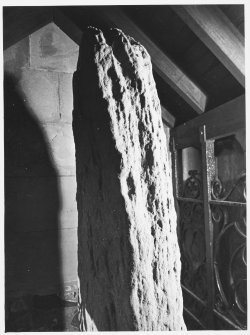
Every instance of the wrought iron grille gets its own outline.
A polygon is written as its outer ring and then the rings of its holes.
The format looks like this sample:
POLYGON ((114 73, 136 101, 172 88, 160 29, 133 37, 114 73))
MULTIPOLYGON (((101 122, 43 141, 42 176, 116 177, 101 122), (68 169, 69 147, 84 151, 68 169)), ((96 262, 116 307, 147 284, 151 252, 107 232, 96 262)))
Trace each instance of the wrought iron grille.
POLYGON ((181 277, 184 302, 184 317, 189 330, 204 329, 224 330, 231 329, 247 329, 247 280, 246 239, 246 180, 244 154, 237 146, 229 144, 234 142, 234 136, 208 139, 206 135, 206 127, 202 126, 200 130, 200 143, 197 149, 201 154, 200 170, 190 170, 188 178, 184 180, 183 175, 182 148, 176 147, 173 139, 174 174, 176 203, 178 222, 178 234, 181 253, 182 267, 181 277))

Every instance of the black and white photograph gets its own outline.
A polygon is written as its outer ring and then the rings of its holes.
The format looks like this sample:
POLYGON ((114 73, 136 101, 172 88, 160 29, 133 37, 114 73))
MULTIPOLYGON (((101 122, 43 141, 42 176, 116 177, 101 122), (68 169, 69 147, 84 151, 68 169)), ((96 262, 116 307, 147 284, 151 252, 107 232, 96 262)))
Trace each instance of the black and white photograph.
POLYGON ((176 331, 180 333, 198 331, 247 331, 248 324, 246 197, 246 102, 245 37, 248 5, 243 1, 219 1, 210 3, 190 1, 93 1, 77 2, 44 2, 32 3, 5 1, 2 6, 2 113, 1 117, 2 189, 2 265, 1 331, 6 332, 133 332, 176 331))

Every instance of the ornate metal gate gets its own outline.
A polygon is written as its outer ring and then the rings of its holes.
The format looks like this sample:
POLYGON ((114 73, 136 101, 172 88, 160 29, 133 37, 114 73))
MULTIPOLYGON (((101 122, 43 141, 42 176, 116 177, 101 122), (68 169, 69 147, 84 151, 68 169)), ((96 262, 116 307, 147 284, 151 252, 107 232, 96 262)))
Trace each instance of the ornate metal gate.
POLYGON ((215 135, 212 131, 208 131, 204 125, 196 129, 199 131, 200 139, 199 143, 191 143, 178 145, 174 133, 172 140, 176 203, 178 218, 178 232, 182 263, 182 283, 184 303, 184 316, 188 330, 203 329, 225 330, 230 329, 246 329, 247 325, 246 242, 246 193, 245 158, 244 151, 238 140, 241 131, 231 133, 225 137, 225 129, 215 135))

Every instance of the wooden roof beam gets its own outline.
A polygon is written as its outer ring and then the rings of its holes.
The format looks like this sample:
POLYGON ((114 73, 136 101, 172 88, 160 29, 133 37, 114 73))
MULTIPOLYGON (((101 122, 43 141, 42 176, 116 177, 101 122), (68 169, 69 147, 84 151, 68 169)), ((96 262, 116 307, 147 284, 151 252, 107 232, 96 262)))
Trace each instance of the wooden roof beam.
POLYGON ((238 130, 246 127, 245 95, 242 95, 217 107, 213 109, 206 112, 205 114, 188 121, 188 122, 178 126, 172 130, 172 134, 177 148, 180 149, 191 146, 200 146, 200 139, 199 128, 204 125, 206 125, 207 135, 207 139, 215 138, 233 134, 238 130))
POLYGON ((177 14, 188 26, 214 54, 219 60, 231 73, 244 88, 245 86, 245 68, 244 45, 244 37, 223 12, 215 5, 188 5, 184 6, 180 5, 170 6, 177 14))
MULTIPOLYGON (((18 7, 12 8, 4 7, 4 49, 5 49, 16 43, 23 38, 28 36, 37 30, 41 28, 52 21, 77 44, 80 45, 81 41, 82 33, 81 29, 59 9, 55 7, 18 7)), ((164 106, 161 106, 162 110, 162 119, 169 127, 173 128, 175 124, 175 118, 172 114, 168 112, 164 106)))
POLYGON ((70 38, 77 44, 80 45, 82 37, 82 30, 67 16, 59 9, 55 7, 53 13, 53 20, 56 25, 70 38))
POLYGON ((161 104, 162 118, 162 119, 165 124, 171 128, 174 128, 175 124, 175 117, 162 105, 161 104))
POLYGON ((150 55, 152 60, 154 70, 161 76, 163 80, 171 86, 199 115, 205 111, 207 98, 204 92, 186 75, 182 71, 152 40, 121 10, 116 7, 107 7, 102 7, 99 11, 99 15, 106 20, 122 30, 126 33, 134 38, 142 44, 146 48, 150 55))
MULTIPOLYGON (((81 41, 82 34, 82 30, 70 19, 59 9, 54 8, 54 12, 53 17, 54 23, 72 39, 76 44, 80 45, 81 41)), ((164 123, 172 129, 175 125, 175 118, 162 104, 161 106, 162 114, 162 118, 164 123)))

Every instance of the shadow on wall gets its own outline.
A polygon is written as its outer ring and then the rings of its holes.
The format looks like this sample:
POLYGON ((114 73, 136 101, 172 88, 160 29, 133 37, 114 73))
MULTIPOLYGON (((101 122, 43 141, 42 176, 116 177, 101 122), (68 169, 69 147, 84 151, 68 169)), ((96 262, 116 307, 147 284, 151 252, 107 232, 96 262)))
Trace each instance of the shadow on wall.
POLYGON ((130 242, 130 224, 125 208, 125 201, 121 191, 120 181, 118 177, 121 171, 121 157, 118 151, 110 126, 111 120, 108 113, 104 113, 108 107, 99 84, 98 76, 92 48, 92 42, 89 43, 87 32, 84 36, 81 44, 77 71, 74 73, 73 82, 74 107, 73 114, 73 129, 76 153, 77 195, 78 219, 78 274, 80 286, 82 317, 81 322, 84 331, 129 331, 137 329, 136 323, 131 305, 131 272, 135 264, 132 256, 133 252, 130 242))
POLYGON ((60 292, 61 286, 58 227, 58 214, 60 207, 57 173, 42 131, 37 122, 31 115, 25 103, 25 98, 18 91, 15 84, 15 78, 9 75, 5 75, 4 82, 5 166, 5 278, 6 300, 5 306, 6 314, 6 331, 55 330, 63 330, 64 326, 63 315, 59 308, 61 303, 55 292, 60 292), (46 312, 50 314, 49 318, 53 320, 54 324, 45 324, 50 322, 46 316, 46 312), (13 304, 13 296, 17 297, 18 294, 19 298, 13 304))

